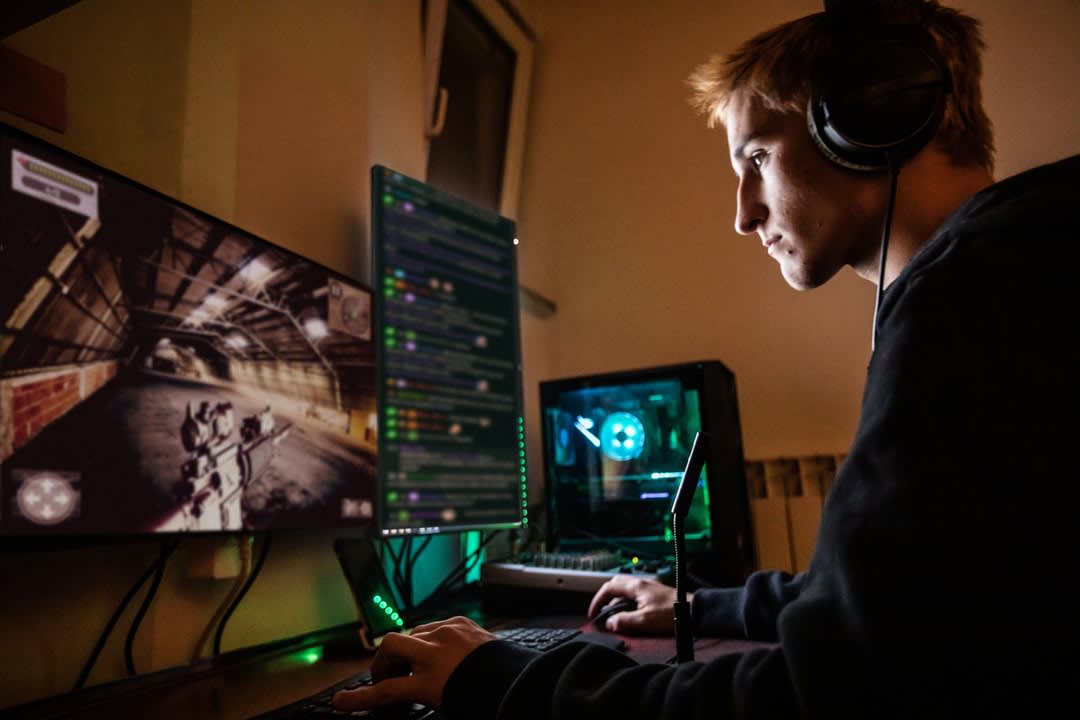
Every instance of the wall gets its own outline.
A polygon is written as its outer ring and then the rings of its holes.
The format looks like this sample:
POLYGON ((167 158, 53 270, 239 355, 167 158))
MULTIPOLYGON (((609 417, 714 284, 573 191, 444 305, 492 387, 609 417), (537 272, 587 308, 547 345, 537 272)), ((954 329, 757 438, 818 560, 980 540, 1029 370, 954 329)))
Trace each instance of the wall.
MULTIPOLYGON (((278 0, 222 3, 215 0, 85 0, 4 40, 4 44, 67 75, 69 130, 61 135, 1 113, 1 119, 344 273, 367 280, 368 166, 379 161, 414 175, 423 175, 419 0, 389 3, 328 0, 310 4, 278 0)), ((1 550, 0 644, 7 650, 0 662, 0 708, 69 690, 116 603, 159 552, 157 542, 136 541, 106 545, 74 545, 58 551, 1 550)), ((222 648, 242 647, 353 621, 356 613, 326 533, 279 533, 259 579, 229 623, 222 648)), ((211 579, 205 567, 236 565, 236 542, 187 537, 169 561, 169 569, 133 650, 139 672, 190 663, 197 639, 230 588, 232 580, 211 579)), ((89 680, 91 685, 123 677, 123 641, 134 607, 121 620, 89 680)))
MULTIPOLYGON (((755 237, 742 237, 733 232, 735 182, 722 129, 709 130, 688 106, 685 77, 711 54, 728 52, 752 33, 822 8, 812 0, 769 0, 737 4, 692 0, 596 0, 588 3, 538 2, 538 43, 519 231, 530 262, 530 282, 560 305, 541 352, 551 377, 712 357, 724 361, 737 376, 746 453, 758 458, 846 451, 855 428, 869 351, 874 288, 846 270, 822 288, 804 294, 789 289, 755 237)), ((969 0, 957 4, 983 19, 989 48, 986 59, 986 102, 998 133, 998 177, 1080 150, 1080 98, 1074 89, 1080 80, 1080 51, 1075 41, 1080 23, 1080 5, 1073 0, 1016 3, 1009 0, 969 0)), ((529 346, 527 363, 539 349, 529 346)))

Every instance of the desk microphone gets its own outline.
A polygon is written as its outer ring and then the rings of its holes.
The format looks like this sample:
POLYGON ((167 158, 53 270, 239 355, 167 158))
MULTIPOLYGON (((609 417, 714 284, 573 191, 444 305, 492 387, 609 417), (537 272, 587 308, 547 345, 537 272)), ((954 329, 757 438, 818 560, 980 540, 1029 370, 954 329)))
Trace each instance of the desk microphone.
POLYGON ((683 580, 685 572, 685 542, 683 522, 690 509, 695 489, 705 464, 705 459, 708 448, 709 434, 699 431, 696 435, 672 507, 672 526, 675 549, 675 580, 676 600, 674 604, 674 614, 676 649, 676 662, 680 664, 687 661, 692 661, 694 657, 690 607, 687 601, 683 580))

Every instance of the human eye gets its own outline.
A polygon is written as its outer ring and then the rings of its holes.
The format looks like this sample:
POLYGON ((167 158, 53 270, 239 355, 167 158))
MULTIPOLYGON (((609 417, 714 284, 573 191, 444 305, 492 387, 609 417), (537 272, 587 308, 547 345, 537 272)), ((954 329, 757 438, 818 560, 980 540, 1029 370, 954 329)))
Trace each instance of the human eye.
POLYGON ((760 170, 764 164, 767 154, 765 150, 757 150, 750 154, 748 158, 749 162, 756 170, 760 170))

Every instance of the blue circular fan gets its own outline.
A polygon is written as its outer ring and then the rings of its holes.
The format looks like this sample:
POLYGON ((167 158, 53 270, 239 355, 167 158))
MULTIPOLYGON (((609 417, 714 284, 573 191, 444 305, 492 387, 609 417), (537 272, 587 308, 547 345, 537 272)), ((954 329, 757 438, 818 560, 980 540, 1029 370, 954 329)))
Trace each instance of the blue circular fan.
POLYGON ((617 412, 610 415, 604 420, 600 434, 601 447, 604 453, 614 460, 619 461, 626 461, 635 459, 641 454, 645 443, 645 429, 641 421, 633 414, 626 412, 617 412))

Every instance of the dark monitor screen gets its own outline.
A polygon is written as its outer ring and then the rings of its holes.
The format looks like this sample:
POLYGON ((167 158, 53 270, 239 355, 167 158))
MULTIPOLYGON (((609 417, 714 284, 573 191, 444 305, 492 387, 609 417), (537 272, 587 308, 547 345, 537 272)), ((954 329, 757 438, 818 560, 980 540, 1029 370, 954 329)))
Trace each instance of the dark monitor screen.
POLYGON ((74 155, 0 125, 0 228, 0 535, 133 535, 142 533, 240 531, 279 528, 347 528, 372 526, 376 515, 375 374, 369 287, 74 155))
POLYGON ((512 221, 388 168, 376 166, 372 170, 373 276, 377 291, 379 431, 380 528, 383 536, 518 527, 527 520, 515 228, 512 221))
POLYGON ((709 361, 607 373, 541 382, 540 391, 549 542, 565 552, 606 547, 655 557, 672 555, 671 508, 697 432, 706 431, 713 437, 684 527, 687 549, 690 553, 715 555, 719 549, 727 562, 734 558, 735 568, 719 568, 726 574, 739 575, 750 552, 743 462, 733 376, 720 362, 709 361))

